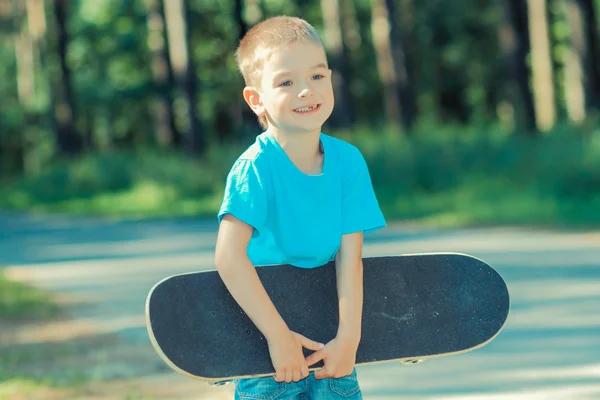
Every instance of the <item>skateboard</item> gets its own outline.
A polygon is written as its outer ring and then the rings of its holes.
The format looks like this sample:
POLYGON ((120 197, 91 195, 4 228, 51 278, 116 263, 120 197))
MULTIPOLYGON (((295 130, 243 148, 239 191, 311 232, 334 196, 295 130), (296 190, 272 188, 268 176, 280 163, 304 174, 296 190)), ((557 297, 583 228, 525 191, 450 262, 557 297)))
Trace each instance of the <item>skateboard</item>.
MULTIPOLYGON (((398 361, 408 363, 443 356, 456 355, 477 349, 491 342, 503 328, 509 312, 509 294, 507 286, 498 272, 481 260, 465 254, 449 253, 429 253, 363 258, 363 310, 361 340, 356 355, 356 366, 385 362, 398 361)), ((216 270, 180 274, 168 277, 157 283, 148 293, 145 310, 147 330, 153 347, 166 364, 182 375, 214 384, 247 377, 273 376, 275 372, 271 362, 266 339, 231 296, 216 270)), ((290 265, 258 266, 256 270, 268 294, 290 329, 318 342, 327 343, 336 336, 338 325, 338 305, 335 262, 331 261, 326 265, 312 269, 302 269, 290 265)), ((308 369, 315 370, 323 366, 322 362, 308 369)), ((304 348, 305 357, 312 352, 304 348)))

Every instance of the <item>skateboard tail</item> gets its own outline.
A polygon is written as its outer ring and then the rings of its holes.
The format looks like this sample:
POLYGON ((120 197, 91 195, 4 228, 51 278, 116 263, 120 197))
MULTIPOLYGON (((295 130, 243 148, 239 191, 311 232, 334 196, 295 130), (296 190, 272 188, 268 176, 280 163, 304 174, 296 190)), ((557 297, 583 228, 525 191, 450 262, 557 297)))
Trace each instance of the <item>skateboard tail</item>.
POLYGON ((159 356, 171 369, 180 374, 189 378, 203 380, 210 382, 213 380, 209 379, 204 379, 190 373, 184 369, 181 368, 164 353, 152 327, 153 326, 152 316, 154 315, 151 311, 151 304, 153 295, 156 289, 162 285, 170 279, 170 277, 166 277, 155 284, 150 290, 146 297, 145 306, 145 316, 146 326, 150 342, 159 356))

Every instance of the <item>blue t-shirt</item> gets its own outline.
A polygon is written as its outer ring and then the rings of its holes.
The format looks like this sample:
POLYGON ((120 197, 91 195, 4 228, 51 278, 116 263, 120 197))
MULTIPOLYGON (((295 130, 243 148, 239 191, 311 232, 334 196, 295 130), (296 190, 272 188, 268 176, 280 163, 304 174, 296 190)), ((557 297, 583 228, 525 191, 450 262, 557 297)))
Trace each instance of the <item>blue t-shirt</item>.
POLYGON ((342 140, 321 133, 321 143, 324 154, 323 170, 321 175, 307 175, 296 167, 269 131, 259 135, 254 143, 236 160, 227 177, 223 202, 218 213, 219 224, 224 215, 229 213, 253 227, 254 231, 247 250, 248 257, 255 266, 289 264, 304 268, 314 268, 334 260, 340 247, 342 235, 362 231, 366 233, 382 228, 386 223, 375 195, 365 159, 356 147, 342 140))

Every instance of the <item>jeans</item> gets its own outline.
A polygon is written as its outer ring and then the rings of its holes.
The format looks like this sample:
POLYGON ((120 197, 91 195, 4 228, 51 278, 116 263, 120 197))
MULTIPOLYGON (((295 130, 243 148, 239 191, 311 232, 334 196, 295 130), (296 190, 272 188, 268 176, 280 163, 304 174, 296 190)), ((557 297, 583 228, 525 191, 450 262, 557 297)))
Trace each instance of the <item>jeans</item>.
POLYGON ((357 378, 356 368, 351 375, 340 378, 328 378, 317 380, 314 376, 314 372, 310 372, 309 376, 297 382, 293 381, 289 383, 275 381, 273 377, 253 378, 239 380, 235 381, 235 400, 330 400, 339 399, 362 400, 362 395, 357 378))

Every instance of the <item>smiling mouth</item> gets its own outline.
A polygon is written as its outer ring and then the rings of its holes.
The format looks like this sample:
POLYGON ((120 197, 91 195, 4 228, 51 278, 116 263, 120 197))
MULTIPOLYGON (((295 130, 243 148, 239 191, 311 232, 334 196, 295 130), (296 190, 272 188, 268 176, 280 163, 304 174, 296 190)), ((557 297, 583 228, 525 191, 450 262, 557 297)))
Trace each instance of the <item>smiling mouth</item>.
POLYGON ((302 114, 307 114, 316 111, 320 108, 321 105, 320 104, 317 104, 309 106, 300 108, 298 108, 293 110, 294 112, 302 114))

